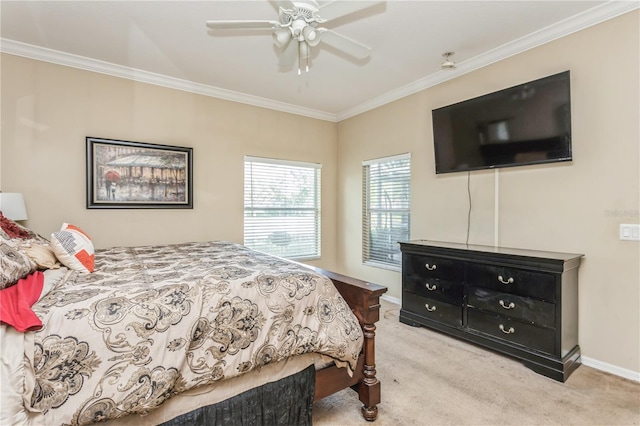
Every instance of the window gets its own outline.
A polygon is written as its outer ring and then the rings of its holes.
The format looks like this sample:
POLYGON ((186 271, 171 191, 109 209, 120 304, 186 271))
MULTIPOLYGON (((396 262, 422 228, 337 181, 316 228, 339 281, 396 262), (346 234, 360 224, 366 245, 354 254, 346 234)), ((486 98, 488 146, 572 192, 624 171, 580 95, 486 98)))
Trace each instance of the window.
POLYGON ((363 162, 363 262, 368 265, 397 270, 401 268, 401 254, 398 242, 408 240, 410 231, 410 153, 363 162))
POLYGON ((305 163, 245 156, 244 177, 244 244, 250 248, 291 259, 308 259, 319 258, 321 251, 320 224, 321 164, 305 163))

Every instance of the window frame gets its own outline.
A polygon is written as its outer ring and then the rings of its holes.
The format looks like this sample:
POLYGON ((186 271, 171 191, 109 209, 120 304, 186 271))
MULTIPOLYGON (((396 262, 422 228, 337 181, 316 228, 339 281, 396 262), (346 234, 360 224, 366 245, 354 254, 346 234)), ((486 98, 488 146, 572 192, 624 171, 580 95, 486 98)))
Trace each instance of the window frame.
MULTIPOLYGON (((298 261, 316 260, 321 259, 322 251, 322 235, 321 228, 322 218, 321 197, 322 187, 321 183, 322 177, 321 170, 323 164, 317 163, 297 161, 245 155, 243 165, 244 186, 243 207, 243 239, 244 243, 247 247, 259 250, 256 245, 248 244, 247 239, 248 232, 247 215, 248 212, 269 211, 285 213, 281 216, 284 220, 294 216, 287 216, 286 212, 301 211, 313 212, 314 223, 313 227, 315 253, 307 254, 296 254, 271 252, 263 249, 261 251, 278 256, 298 261), (254 164, 267 165, 288 166, 305 169, 314 170, 313 192, 313 207, 267 207, 263 206, 247 205, 247 195, 248 181, 247 168, 250 163, 254 164)), ((253 171, 250 185, 251 189, 251 200, 254 195, 253 189, 253 171)))
POLYGON ((371 248, 373 244, 371 242, 371 216, 374 212, 391 215, 398 214, 406 214, 407 220, 406 240, 410 240, 411 202, 411 154, 409 153, 395 155, 368 160, 362 162, 362 261, 363 265, 396 271, 401 271, 401 255, 398 245, 398 250, 390 251, 389 254, 396 254, 399 258, 397 262, 385 262, 371 258, 371 248), (408 200, 406 208, 391 208, 383 209, 371 207, 371 166, 386 163, 394 162, 401 160, 409 160, 406 166, 408 175, 405 182, 408 187, 408 200))

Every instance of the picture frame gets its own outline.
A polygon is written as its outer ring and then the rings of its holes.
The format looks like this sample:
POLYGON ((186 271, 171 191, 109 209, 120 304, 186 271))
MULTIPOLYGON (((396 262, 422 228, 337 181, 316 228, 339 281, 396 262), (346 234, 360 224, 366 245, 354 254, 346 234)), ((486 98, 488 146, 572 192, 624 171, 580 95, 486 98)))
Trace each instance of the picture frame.
POLYGON ((168 209, 180 208, 193 209, 193 148, 90 137, 86 137, 86 209, 147 209, 151 208, 168 209))

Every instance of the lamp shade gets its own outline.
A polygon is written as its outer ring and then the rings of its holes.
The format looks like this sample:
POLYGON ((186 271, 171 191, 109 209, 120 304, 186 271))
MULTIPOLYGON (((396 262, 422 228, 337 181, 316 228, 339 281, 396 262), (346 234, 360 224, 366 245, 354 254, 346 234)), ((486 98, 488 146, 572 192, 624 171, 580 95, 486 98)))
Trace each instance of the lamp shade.
POLYGON ((12 193, 0 192, 0 210, 4 216, 11 220, 18 221, 26 220, 28 219, 25 205, 23 195, 20 193, 12 193))

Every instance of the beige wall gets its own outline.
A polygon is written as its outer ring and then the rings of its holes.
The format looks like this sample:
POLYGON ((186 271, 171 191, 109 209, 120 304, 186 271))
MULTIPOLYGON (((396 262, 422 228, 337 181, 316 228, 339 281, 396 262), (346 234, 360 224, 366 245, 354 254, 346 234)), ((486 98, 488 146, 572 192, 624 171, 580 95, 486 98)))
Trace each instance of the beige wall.
POLYGON ((494 240, 495 179, 498 179, 498 219, 499 243, 503 246, 585 254, 579 276, 579 341, 583 356, 593 364, 604 363, 611 367, 640 374, 640 242, 619 241, 618 228, 620 223, 640 223, 639 140, 640 47, 639 12, 633 12, 526 52, 339 123, 338 128, 339 267, 343 272, 387 285, 391 296, 401 299, 401 278, 399 273, 363 266, 361 260, 361 164, 364 160, 407 152, 412 154, 412 238, 464 242, 466 238, 468 203, 466 173, 435 175, 431 118, 432 109, 566 70, 571 70, 573 162, 501 169, 497 175, 492 171, 471 172, 470 181, 473 207, 469 243, 492 245, 494 240))
POLYGON ((2 108, 0 189, 6 192, 22 192, 25 196, 29 218, 27 225, 46 237, 59 228, 62 222, 75 223, 91 235, 96 246, 133 245, 218 239, 243 242, 243 155, 251 155, 322 163, 322 238, 323 256, 315 265, 331 268, 336 264, 336 177, 337 125, 333 123, 222 100, 4 54, 1 66, 2 108), (86 210, 85 205, 85 136, 194 147, 194 208, 190 210, 86 210))
MULTIPOLYGON (((463 174, 434 175, 430 111, 435 108, 568 69, 572 72, 573 163, 503 169, 498 173, 500 245, 586 254, 580 272, 580 343, 584 357, 625 371, 640 372, 640 243, 618 240, 619 223, 638 223, 639 193, 639 48, 638 11, 623 16, 336 124, 273 111, 2 54, 1 75, 2 96, 0 154, 0 190, 24 192, 30 220, 26 223, 44 236, 57 229, 64 220, 86 228, 98 247, 218 239, 242 242, 242 163, 244 154, 323 163, 323 259, 316 264, 389 286, 389 295, 401 298, 400 274, 361 265, 361 161, 406 152, 412 153, 412 238, 465 241, 467 218, 467 175, 463 174), (86 210, 85 205, 85 136, 91 136, 194 147, 194 210, 86 210)), ((470 174, 473 205, 470 235, 471 243, 493 244, 495 172, 483 171, 470 174)))

